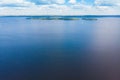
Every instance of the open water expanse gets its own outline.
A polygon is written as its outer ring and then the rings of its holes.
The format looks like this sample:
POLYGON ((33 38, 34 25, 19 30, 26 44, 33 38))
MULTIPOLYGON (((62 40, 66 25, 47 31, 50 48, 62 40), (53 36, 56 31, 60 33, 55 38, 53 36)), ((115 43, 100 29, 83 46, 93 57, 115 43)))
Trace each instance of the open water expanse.
POLYGON ((99 20, 81 20, 83 19, 77 20, 29 20, 25 18, 27 17, 0 17, 0 80, 120 80, 120 17, 100 17, 96 18, 99 20))

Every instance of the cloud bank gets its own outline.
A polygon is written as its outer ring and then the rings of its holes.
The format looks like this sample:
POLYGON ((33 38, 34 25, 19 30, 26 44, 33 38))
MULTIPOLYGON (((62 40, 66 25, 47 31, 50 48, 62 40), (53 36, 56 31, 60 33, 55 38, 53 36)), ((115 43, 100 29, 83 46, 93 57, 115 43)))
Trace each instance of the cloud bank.
POLYGON ((0 0, 0 15, 120 15, 120 0, 0 0))

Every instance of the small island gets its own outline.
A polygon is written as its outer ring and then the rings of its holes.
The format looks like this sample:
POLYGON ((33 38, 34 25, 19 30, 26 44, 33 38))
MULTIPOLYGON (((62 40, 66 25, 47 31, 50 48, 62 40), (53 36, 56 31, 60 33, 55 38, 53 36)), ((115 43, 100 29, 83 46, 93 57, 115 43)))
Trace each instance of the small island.
POLYGON ((86 20, 93 21, 99 20, 96 18, 82 18, 82 20, 86 20))
POLYGON ((25 19, 38 20, 80 20, 80 18, 72 17, 29 17, 25 19))

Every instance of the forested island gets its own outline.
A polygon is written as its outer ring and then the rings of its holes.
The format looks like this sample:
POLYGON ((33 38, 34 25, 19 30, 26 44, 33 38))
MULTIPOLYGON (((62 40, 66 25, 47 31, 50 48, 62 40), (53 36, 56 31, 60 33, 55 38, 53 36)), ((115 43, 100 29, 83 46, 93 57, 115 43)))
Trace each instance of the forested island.
POLYGON ((31 17, 27 17, 26 19, 31 20, 81 20, 79 19, 84 20, 92 21, 99 20, 97 18, 93 17, 83 17, 85 16, 81 17, 78 17, 74 16, 76 17, 72 16, 35 16, 31 17))
POLYGON ((25 19, 38 20, 79 20, 81 18, 73 17, 29 17, 25 19))

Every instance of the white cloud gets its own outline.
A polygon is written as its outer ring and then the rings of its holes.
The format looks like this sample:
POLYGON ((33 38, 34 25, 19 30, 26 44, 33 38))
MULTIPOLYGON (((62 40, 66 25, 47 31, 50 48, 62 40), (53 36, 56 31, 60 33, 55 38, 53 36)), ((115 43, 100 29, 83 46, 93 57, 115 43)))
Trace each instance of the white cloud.
POLYGON ((65 2, 65 0, 56 0, 55 2, 59 4, 64 4, 65 2))
POLYGON ((21 6, 19 7, 24 6, 22 7, 32 6, 36 4, 23 0, 0 0, 0 6, 9 7, 13 5, 16 5, 17 7, 21 6))
POLYGON ((69 0, 69 3, 72 4, 76 4, 78 2, 75 0, 69 0))
POLYGON ((0 3, 23 3, 25 1, 23 0, 0 0, 0 3))
POLYGON ((95 4, 97 5, 106 4, 107 7, 107 4, 112 6, 116 6, 120 4, 120 0, 95 0, 95 4))
MULTIPOLYGON (((31 1, 31 2, 28 0, 0 0, 0 15, 96 15, 94 14, 103 15, 109 15, 107 14, 113 15, 111 14, 116 15, 120 14, 120 0, 95 0, 95 5, 90 5, 78 2, 76 1, 78 0, 70 0, 67 2, 71 4, 68 5, 64 3, 66 3, 66 0, 39 0, 40 1, 48 3, 44 5, 43 4, 41 5, 35 5, 35 3, 31 1), (18 7, 11 7, 7 4, 12 4, 12 5, 14 4, 18 7)), ((83 1, 85 0, 81 0, 83 1)))

